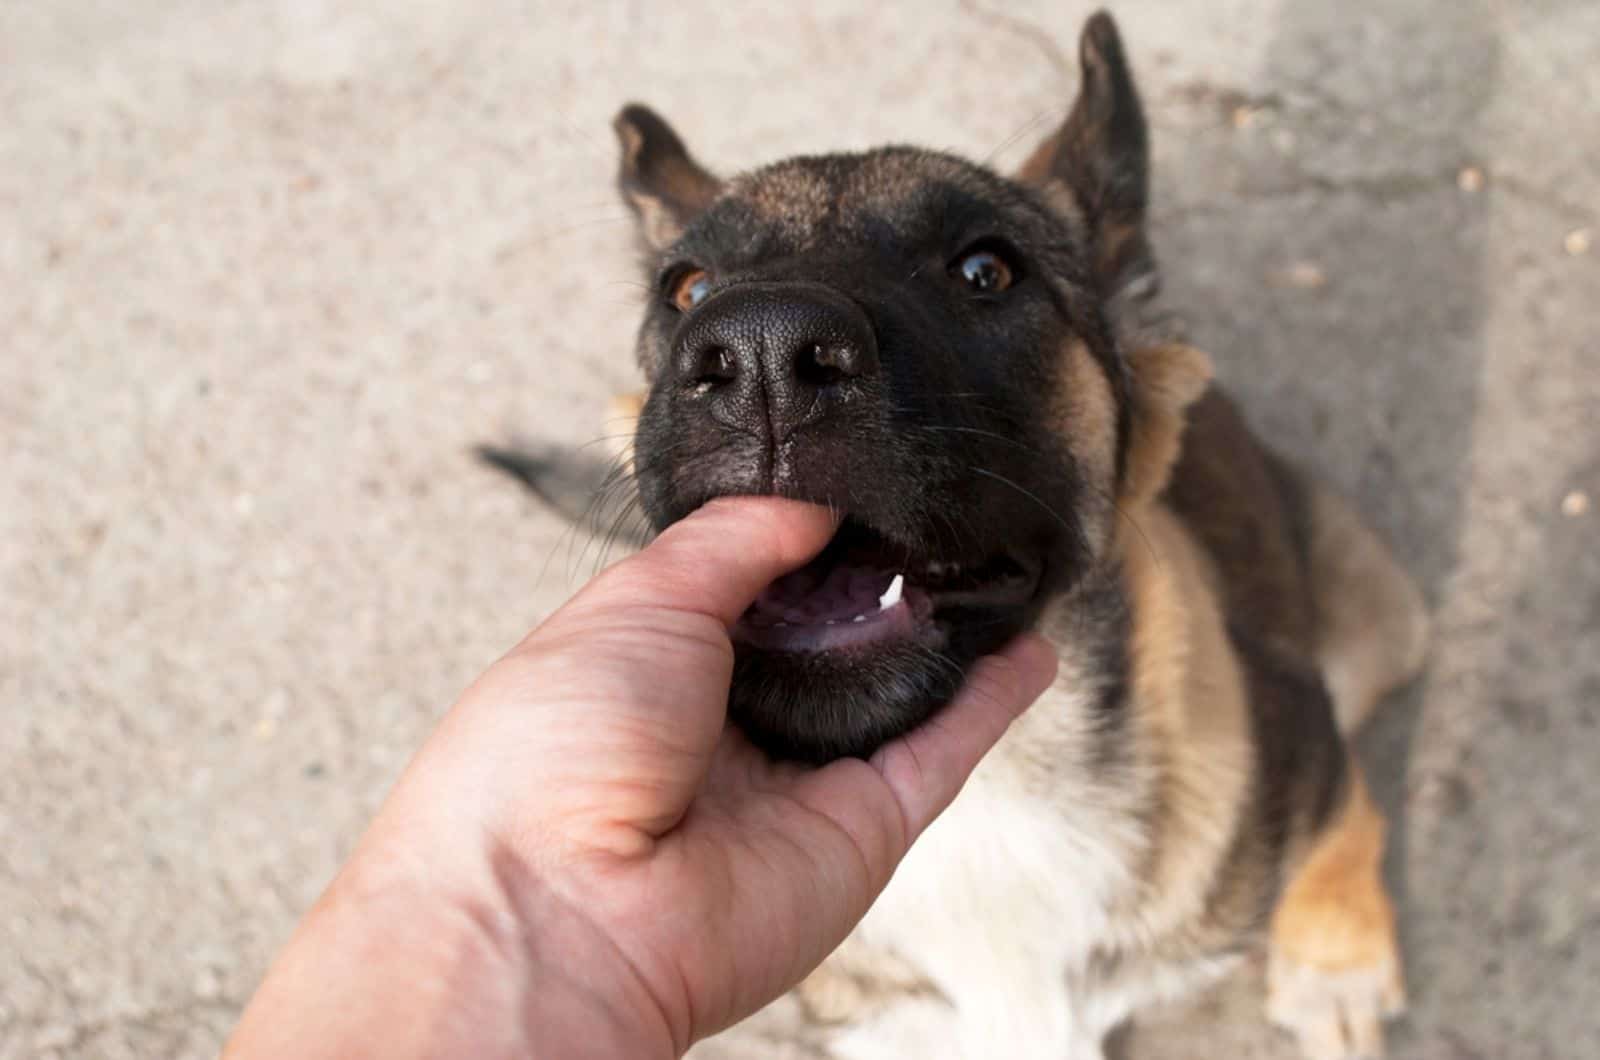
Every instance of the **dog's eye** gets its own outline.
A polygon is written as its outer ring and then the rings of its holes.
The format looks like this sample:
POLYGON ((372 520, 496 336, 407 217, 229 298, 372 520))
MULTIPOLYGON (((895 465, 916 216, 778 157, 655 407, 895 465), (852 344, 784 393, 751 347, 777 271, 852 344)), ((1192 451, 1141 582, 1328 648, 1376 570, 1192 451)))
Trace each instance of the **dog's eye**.
POLYGON ((687 312, 700 304, 710 292, 710 277, 705 269, 689 269, 673 280, 669 292, 669 299, 678 310, 687 312))
POLYGON ((1014 282, 1015 274, 1010 264, 996 250, 984 248, 965 253, 952 264, 951 272, 975 292, 983 294, 996 294, 1009 288, 1014 282))

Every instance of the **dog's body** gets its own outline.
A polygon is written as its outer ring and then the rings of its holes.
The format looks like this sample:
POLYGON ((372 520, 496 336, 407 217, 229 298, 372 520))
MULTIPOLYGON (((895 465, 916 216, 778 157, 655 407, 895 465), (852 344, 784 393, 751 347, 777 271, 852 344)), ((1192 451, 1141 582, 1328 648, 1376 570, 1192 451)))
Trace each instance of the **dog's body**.
MULTIPOLYGON (((1310 1057, 1375 1054, 1381 1016, 1396 1011, 1404 999, 1389 907, 1378 873, 1383 827, 1334 728, 1334 714, 1357 723, 1384 690, 1416 668, 1426 633, 1421 610, 1381 546, 1338 499, 1319 491, 1277 527, 1263 522, 1243 533, 1277 540, 1302 591, 1299 652, 1270 646, 1279 629, 1252 628, 1232 584, 1267 589, 1266 576, 1247 556, 1272 548, 1255 539, 1229 553, 1186 518, 1179 499, 1191 488, 1209 494, 1201 461, 1185 460, 1164 497, 1132 513, 1119 536, 1120 584, 1089 585, 1049 611, 1038 627, 1056 645, 1064 666, 1052 691, 1007 734, 948 813, 926 833, 850 943, 800 989, 804 1012, 815 1021, 848 1027, 829 1054, 841 1057, 963 1056, 1097 1057, 1103 1035, 1147 1003, 1181 995, 1226 971, 1272 924, 1273 1018, 1300 1033, 1310 1057), (1101 634, 1125 627, 1130 690, 1126 715, 1102 718, 1104 689, 1118 681, 1101 634), (1346 696, 1330 704, 1313 660, 1341 677, 1346 696), (956 909, 990 910, 982 919, 949 916, 956 909), (1320 605, 1318 591, 1344 594, 1340 603, 1320 605)), ((1213 392, 1191 416, 1192 434, 1238 430, 1232 411, 1213 392)))
MULTIPOLYGON (((750 737, 778 755, 812 760, 865 753, 938 711, 963 667, 1026 627, 1052 641, 1063 664, 1052 690, 1012 727, 948 812, 923 836, 856 933, 791 999, 808 1046, 832 1057, 1095 1058, 1104 1035, 1140 1006, 1211 980, 1265 935, 1271 950, 1269 1013, 1315 1058, 1376 1054, 1382 1017, 1403 1002, 1392 911, 1379 874, 1384 829, 1343 741, 1381 697, 1420 667, 1427 626, 1420 597, 1383 546, 1344 503, 1264 450, 1214 385, 1204 355, 1154 336, 1144 322, 1156 275, 1143 228, 1147 176, 1144 123, 1113 23, 1099 14, 1083 33, 1084 86, 1072 114, 1011 182, 947 157, 902 149, 789 161, 724 184, 700 169, 665 123, 641 107, 622 112, 623 189, 664 263, 639 350, 652 389, 639 414, 633 462, 644 508, 658 528, 723 492, 773 492, 825 502, 847 514, 839 539, 808 569, 776 583, 733 632, 741 648, 730 713, 750 737)), ((726 1047, 753 1036, 752 1056, 771 1048, 754 1024, 726 1034, 726 1047)))

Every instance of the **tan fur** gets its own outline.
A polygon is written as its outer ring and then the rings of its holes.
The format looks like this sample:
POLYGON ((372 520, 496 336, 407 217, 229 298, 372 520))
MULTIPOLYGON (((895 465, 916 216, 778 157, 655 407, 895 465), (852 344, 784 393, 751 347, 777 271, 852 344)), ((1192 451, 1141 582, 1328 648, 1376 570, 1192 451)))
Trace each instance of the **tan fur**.
POLYGON ((1062 136, 1061 131, 1057 131, 1040 141, 1014 174, 1016 180, 1027 185, 1043 185, 1048 180, 1060 148, 1062 136))
POLYGON ((1095 265, 1098 275, 1116 275, 1119 268, 1134 247, 1144 236, 1142 225, 1135 223, 1104 223, 1100 228, 1095 265))
POLYGON ((1093 481, 1109 481, 1114 477, 1117 439, 1116 404, 1110 383, 1086 344, 1081 339, 1073 338, 1061 356, 1062 377, 1058 385, 1057 415, 1060 422, 1075 424, 1068 441, 1077 464, 1093 481))
POLYGON ((1320 486, 1314 491, 1311 504, 1310 574, 1316 606, 1316 653, 1334 701, 1341 731, 1350 732, 1362 725, 1384 695, 1417 674, 1425 658, 1429 627, 1427 609, 1419 591, 1380 539, 1340 497, 1320 486))
POLYGON ((633 439, 646 399, 646 394, 641 391, 612 397, 608 404, 608 413, 605 423, 607 438, 612 440, 612 455, 620 459, 628 472, 633 471, 633 439))
POLYGON ((1168 344, 1147 347, 1129 352, 1128 359, 1134 382, 1134 400, 1129 451, 1122 491, 1123 499, 1134 503, 1145 502, 1157 496, 1166 485, 1180 451, 1185 409, 1203 394, 1214 372, 1206 354, 1185 345, 1168 344))
POLYGON ((1392 904, 1380 876, 1385 826, 1352 759, 1348 799, 1338 818, 1322 832, 1282 895, 1272 919, 1267 1011, 1273 1020, 1296 1034, 1303 1053, 1312 1060, 1381 1055, 1382 1020, 1404 1008, 1404 992, 1392 904))
POLYGON ((1171 931, 1202 912, 1206 891, 1229 847, 1233 825, 1247 791, 1252 769, 1246 701, 1239 669, 1227 641, 1214 587, 1215 571, 1186 530, 1163 505, 1152 504, 1133 511, 1120 536, 1120 552, 1133 607, 1132 662, 1134 721, 1141 734, 1136 742, 1156 760, 1158 791, 1152 800, 1147 857, 1138 874, 1143 888, 1129 911, 1151 932, 1171 931))
POLYGON ((1380 871, 1386 824, 1371 800, 1357 765, 1351 760, 1351 784, 1345 807, 1314 845, 1278 903, 1272 922, 1272 944, 1287 958, 1333 972, 1371 966, 1393 956, 1393 910, 1383 887, 1380 871))
POLYGON ((1114 529, 1113 489, 1108 485, 1115 481, 1117 452, 1117 406, 1110 382, 1089 348, 1081 339, 1073 338, 1062 352, 1054 413, 1060 422, 1074 424, 1075 429, 1065 438, 1074 462, 1089 482, 1103 485, 1087 492, 1081 503, 1084 509, 1083 521, 1091 548, 1097 553, 1105 548, 1114 529))
POLYGON ((640 229, 650 246, 660 248, 669 246, 683 233, 683 225, 660 200, 647 195, 629 192, 628 197, 638 212, 640 229))
POLYGON ((1042 184, 1040 188, 1041 193, 1054 212, 1081 225, 1087 224, 1088 220, 1081 206, 1071 189, 1061 182, 1053 181, 1042 184))

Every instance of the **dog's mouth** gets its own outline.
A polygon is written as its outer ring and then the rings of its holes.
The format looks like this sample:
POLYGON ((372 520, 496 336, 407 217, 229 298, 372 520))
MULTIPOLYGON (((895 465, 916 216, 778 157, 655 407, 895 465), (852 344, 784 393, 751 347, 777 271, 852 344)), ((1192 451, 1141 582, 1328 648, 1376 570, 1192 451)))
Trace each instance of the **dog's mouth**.
POLYGON ((770 584, 746 611, 731 632, 736 642, 767 651, 790 653, 848 652, 908 643, 936 651, 947 643, 952 624, 1027 605, 1037 593, 1044 563, 1018 551, 1004 550, 984 555, 931 555, 898 545, 859 521, 847 517, 828 546, 810 563, 770 584))

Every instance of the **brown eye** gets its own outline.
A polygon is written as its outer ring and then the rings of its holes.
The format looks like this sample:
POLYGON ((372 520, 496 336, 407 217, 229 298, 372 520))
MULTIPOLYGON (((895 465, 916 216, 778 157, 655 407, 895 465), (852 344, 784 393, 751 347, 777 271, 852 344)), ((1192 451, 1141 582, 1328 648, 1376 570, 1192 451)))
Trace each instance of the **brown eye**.
POLYGON ((705 269, 692 269, 685 272, 673 282, 670 293, 670 300, 677 309, 686 313, 700 304, 710 292, 710 277, 705 269))
POLYGON ((985 294, 996 294, 1009 288, 1014 283, 1014 274, 1010 265, 997 253, 991 250, 978 250, 959 257, 951 271, 975 292, 985 294))

